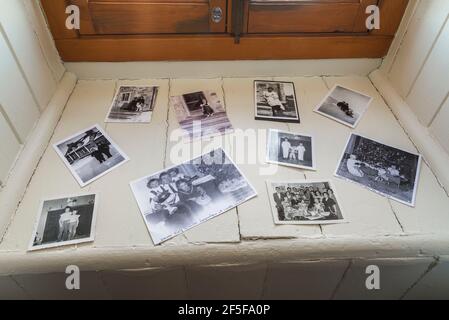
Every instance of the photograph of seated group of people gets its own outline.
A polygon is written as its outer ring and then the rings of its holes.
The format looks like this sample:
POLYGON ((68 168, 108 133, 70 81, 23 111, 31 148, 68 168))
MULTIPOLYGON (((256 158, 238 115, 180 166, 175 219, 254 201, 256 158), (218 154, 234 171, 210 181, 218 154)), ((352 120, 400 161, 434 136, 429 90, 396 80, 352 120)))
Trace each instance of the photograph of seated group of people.
POLYGON ((285 185, 273 184, 274 189, 273 198, 277 212, 278 222, 308 221, 325 220, 339 220, 343 219, 342 214, 332 187, 327 183, 303 184, 286 184, 285 185))

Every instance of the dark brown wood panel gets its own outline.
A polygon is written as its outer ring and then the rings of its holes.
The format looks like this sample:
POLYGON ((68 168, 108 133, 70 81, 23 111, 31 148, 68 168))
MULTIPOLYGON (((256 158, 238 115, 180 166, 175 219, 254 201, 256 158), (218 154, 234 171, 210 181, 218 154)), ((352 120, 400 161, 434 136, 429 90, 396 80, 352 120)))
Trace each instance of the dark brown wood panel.
POLYGON ((77 38, 79 35, 77 30, 70 30, 66 28, 66 20, 68 16, 66 14, 66 8, 70 3, 64 0, 41 0, 42 7, 46 14, 48 23, 54 39, 60 39, 77 38))
POLYGON ((312 36, 248 36, 241 38, 240 44, 235 44, 233 38, 225 35, 221 36, 211 36, 131 37, 94 37, 72 40, 56 40, 57 47, 64 61, 78 62, 83 61, 159 61, 170 60, 174 61, 187 60, 197 61, 204 60, 295 59, 359 58, 377 58, 386 55, 393 37, 389 36, 312 36))
POLYGON ((408 0, 379 0, 380 14, 380 30, 373 30, 372 34, 377 35, 395 35, 400 24, 408 4, 408 0))
MULTIPOLYGON (((211 13, 212 5, 217 6, 221 3, 226 3, 226 1, 214 0, 210 1, 206 0, 202 1, 161 1, 157 2, 151 1, 105 1, 95 0, 88 3, 89 13, 93 23, 96 33, 100 35, 123 34, 161 34, 174 33, 179 34, 198 33, 225 32, 225 26, 226 16, 223 17, 222 23, 218 24, 211 21, 211 13)), ((222 10, 224 15, 226 15, 226 5, 224 5, 222 10)))
POLYGON ((352 32, 361 7, 360 0, 347 0, 343 1, 339 0, 297 1, 254 1, 249 1, 248 16, 248 33, 307 33, 352 32))

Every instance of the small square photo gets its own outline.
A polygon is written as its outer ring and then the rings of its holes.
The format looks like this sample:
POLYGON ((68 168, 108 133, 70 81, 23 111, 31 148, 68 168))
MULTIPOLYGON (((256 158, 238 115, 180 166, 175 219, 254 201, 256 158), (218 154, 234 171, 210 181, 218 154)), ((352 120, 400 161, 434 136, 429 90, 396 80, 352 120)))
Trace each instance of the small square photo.
POLYGON ((342 223, 347 222, 344 218, 340 204, 334 188, 329 181, 309 181, 287 182, 278 182, 268 181, 267 186, 274 220, 276 224, 284 224, 313 225, 342 223))
POLYGON ((81 195, 44 200, 40 208, 30 244, 29 251, 38 250, 67 245, 71 245, 86 242, 92 242, 94 239, 94 235, 96 216, 96 205, 98 196, 95 194, 88 194, 86 195, 81 195))
POLYGON ((287 166, 311 170, 315 170, 314 155, 314 145, 312 136, 305 135, 271 129, 269 131, 267 145, 267 162, 287 166))
POLYGON ((314 111, 320 114, 341 123, 350 127, 355 128, 368 108, 372 101, 372 98, 359 92, 336 85, 314 111))
POLYGON ((115 96, 105 122, 119 122, 130 123, 134 122, 139 123, 147 123, 151 121, 152 113, 154 109, 158 92, 158 87, 150 86, 120 86, 115 96))
POLYGON ((291 82, 269 81, 258 80, 254 82, 255 88, 255 108, 256 120, 263 120, 283 122, 299 123, 300 121, 294 83, 291 82))

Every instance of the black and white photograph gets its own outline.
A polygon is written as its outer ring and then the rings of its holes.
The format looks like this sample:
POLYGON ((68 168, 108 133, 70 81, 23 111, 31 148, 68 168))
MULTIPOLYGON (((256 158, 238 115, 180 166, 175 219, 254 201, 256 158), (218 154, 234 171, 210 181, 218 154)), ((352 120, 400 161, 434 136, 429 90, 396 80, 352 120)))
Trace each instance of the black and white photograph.
POLYGON ((318 106, 315 111, 320 114, 352 128, 355 128, 372 102, 372 97, 366 95, 351 89, 346 88, 339 85, 336 85, 318 106))
POLYGON ((152 113, 154 109, 159 88, 154 86, 120 86, 117 91, 106 119, 105 122, 113 122, 118 123, 122 122, 126 123, 130 122, 141 123, 148 123, 151 121, 152 113))
POLYGON ((32 237, 29 247, 29 251, 39 250, 67 245, 70 245, 94 241, 94 237, 96 217, 96 204, 98 201, 98 195, 94 194, 68 196, 53 199, 49 199, 42 201, 34 228, 32 237))
POLYGON ((256 120, 263 120, 283 122, 299 123, 300 119, 297 100, 295 91, 295 87, 292 82, 272 81, 267 81, 257 80, 254 82, 255 98, 255 108, 256 120))
POLYGON ((170 97, 171 106, 175 109, 177 119, 181 127, 186 133, 186 138, 195 139, 220 135, 233 132, 233 127, 228 118, 224 107, 217 94, 211 91, 202 91, 176 96, 170 97))
POLYGON ((276 224, 291 224, 306 225, 315 224, 313 225, 344 223, 348 221, 343 217, 342 210, 334 188, 329 181, 316 181, 278 182, 268 181, 267 186, 274 220, 276 224))
POLYGON ((256 196, 256 191, 222 149, 217 149, 185 163, 172 167, 130 183, 131 188, 153 241, 157 245, 183 232, 231 209, 256 196))
POLYGON ((71 172, 81 187, 85 186, 123 164, 130 160, 127 156, 97 124, 71 136, 58 143, 54 144, 54 148, 57 153, 71 172))
POLYGON ((410 206, 414 207, 417 187, 421 163, 421 156, 417 154, 412 153, 390 146, 384 144, 356 134, 352 134, 349 139, 336 171, 335 175, 346 180, 356 183, 382 195, 410 206))
POLYGON ((315 170, 313 137, 308 135, 299 134, 283 131, 272 129, 270 129, 268 134, 267 147, 267 155, 266 162, 276 164, 310 170, 315 170))

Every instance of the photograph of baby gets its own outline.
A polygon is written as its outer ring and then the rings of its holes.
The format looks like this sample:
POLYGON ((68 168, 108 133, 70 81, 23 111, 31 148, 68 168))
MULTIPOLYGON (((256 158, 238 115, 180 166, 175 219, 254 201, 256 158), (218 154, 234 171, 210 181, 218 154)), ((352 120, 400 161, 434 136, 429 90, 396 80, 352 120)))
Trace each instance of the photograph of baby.
POLYGON ((105 122, 122 122, 129 123, 127 122, 147 123, 151 121, 152 113, 154 109, 158 92, 158 87, 144 86, 120 86, 114 98, 109 112, 105 122))
POLYGON ((177 96, 170 97, 170 102, 176 113, 176 116, 181 128, 185 130, 187 139, 195 139, 225 134, 233 132, 233 127, 228 118, 224 107, 217 94, 211 91, 201 91, 177 96))
POLYGON ((272 129, 269 130, 267 145, 267 158, 266 162, 310 170, 315 170, 313 138, 310 136, 283 131, 272 129))
POLYGON ((336 85, 314 111, 318 113, 334 120, 350 127, 355 128, 368 108, 372 101, 373 98, 353 90, 345 88, 339 85, 336 85))
POLYGON ((55 150, 80 185, 83 187, 128 161, 129 159, 125 153, 121 151, 119 147, 114 143, 97 124, 57 143, 53 146, 55 150))
POLYGON ((275 224, 331 224, 348 222, 344 218, 342 212, 335 190, 329 181, 313 181, 291 182, 276 182, 268 181, 267 186, 275 224))
POLYGON ((154 244, 159 244, 195 226, 227 211, 256 196, 256 191, 222 149, 217 149, 185 163, 172 167, 130 183, 130 185, 154 244))
POLYGON ((255 98, 255 108, 256 120, 265 120, 283 122, 299 123, 300 121, 294 83, 290 82, 258 80, 254 82, 255 98))
POLYGON ((96 205, 98 196, 95 194, 88 194, 52 199, 48 199, 42 202, 38 215, 29 248, 30 251, 75 244, 94 241, 94 235, 96 216, 96 205))
POLYGON ((417 154, 411 153, 352 133, 349 139, 342 157, 336 171, 336 176, 358 184, 382 195, 413 207, 414 206, 421 162, 421 156, 417 154))

